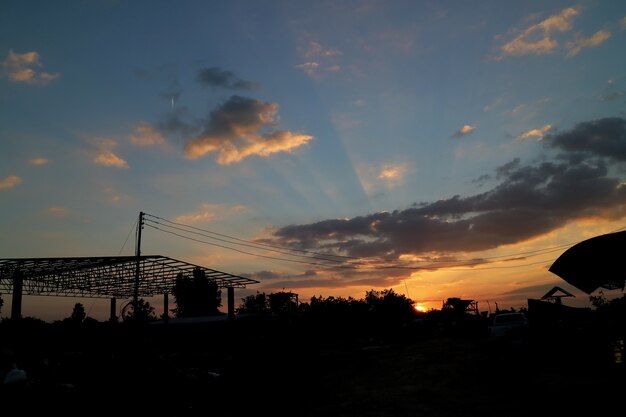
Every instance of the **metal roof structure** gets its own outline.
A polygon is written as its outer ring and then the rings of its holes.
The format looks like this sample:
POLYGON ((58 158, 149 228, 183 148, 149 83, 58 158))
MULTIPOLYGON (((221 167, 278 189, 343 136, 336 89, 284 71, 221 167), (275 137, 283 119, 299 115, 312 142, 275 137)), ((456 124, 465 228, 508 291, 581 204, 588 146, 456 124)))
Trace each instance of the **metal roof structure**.
POLYGON ((195 268, 202 270, 210 280, 214 280, 219 288, 244 288, 250 284, 260 283, 255 280, 219 271, 159 255, 144 255, 139 257, 135 256, 85 257, 33 258, 0 259, 0 293, 12 293, 15 273, 20 274, 22 279, 22 293, 28 295, 38 295, 105 298, 131 298, 138 289, 138 296, 145 297, 161 294, 171 293, 178 273, 191 277, 195 268), (139 281, 136 287, 137 265, 139 259, 139 281))

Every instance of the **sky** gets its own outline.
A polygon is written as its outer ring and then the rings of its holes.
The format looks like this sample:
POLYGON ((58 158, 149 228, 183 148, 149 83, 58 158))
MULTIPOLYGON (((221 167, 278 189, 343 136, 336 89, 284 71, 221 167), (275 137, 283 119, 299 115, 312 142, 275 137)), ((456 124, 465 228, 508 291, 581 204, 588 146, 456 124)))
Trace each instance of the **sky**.
MULTIPOLYGON (((165 256, 260 281, 234 293, 237 299, 259 292, 293 291, 305 302, 312 296, 363 298, 368 290, 392 289, 427 309, 438 308, 449 297, 477 300, 480 311, 526 307, 528 298, 539 298, 556 285, 575 295, 563 301, 572 306, 589 306, 589 297, 547 270, 553 261, 573 243, 626 227, 626 3, 619 1, 314 1, 104 1, 70 0, 61 2, 8 0, 0 3, 0 258, 65 257, 134 255, 135 229, 140 212, 147 213, 141 241, 142 254, 165 256)), ((76 299, 24 296, 23 314, 53 320, 69 316, 76 299)), ((85 300, 86 313, 100 320, 108 317, 108 300, 85 300)), ((3 317, 10 313, 10 295, 4 294, 3 317)), ((603 292, 610 297, 623 295, 618 290, 603 292)), ((149 300, 159 310, 159 297, 149 300)))

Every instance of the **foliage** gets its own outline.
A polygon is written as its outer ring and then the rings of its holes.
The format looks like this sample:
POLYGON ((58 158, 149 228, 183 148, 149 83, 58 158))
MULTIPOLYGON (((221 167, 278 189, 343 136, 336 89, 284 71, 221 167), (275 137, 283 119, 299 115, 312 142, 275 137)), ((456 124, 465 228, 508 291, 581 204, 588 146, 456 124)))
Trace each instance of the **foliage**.
POLYGON ((176 278, 175 286, 172 291, 177 307, 173 310, 177 317, 192 317, 214 315, 220 314, 219 308, 221 307, 221 293, 215 281, 207 278, 204 270, 199 268, 194 268, 191 278, 180 273, 176 278))
POLYGON ((590 300, 593 306, 596 307, 595 315, 598 320, 608 323, 624 323, 626 320, 626 295, 608 300, 600 290, 598 297, 590 296, 590 300))
POLYGON ((357 300, 351 297, 346 298, 330 296, 325 298, 320 295, 319 297, 311 297, 309 305, 307 309, 307 313, 314 315, 323 320, 351 319, 359 317, 363 318, 367 312, 368 307, 364 300, 357 300))
POLYGON ((607 305, 608 301, 606 297, 603 292, 604 291, 599 291, 597 296, 590 295, 589 298, 590 303, 596 308, 601 308, 607 305))
POLYGON ((86 316, 85 308, 84 307, 82 303, 76 303, 74 306, 70 319, 73 322, 81 323, 85 320, 86 316))
POLYGON ((150 303, 141 298, 140 298, 135 302, 134 300, 129 303, 122 313, 122 317, 124 321, 141 322, 154 321, 156 318, 154 311, 154 307, 151 306, 150 303))
POLYGON ((259 293, 257 290, 256 294, 249 295, 242 299, 242 303, 236 310, 236 314, 257 314, 268 313, 270 310, 269 304, 269 300, 265 293, 259 293))
POLYGON ((290 292, 279 291, 281 292, 271 293, 269 294, 268 299, 269 308, 272 315, 279 316, 288 316, 297 313, 298 309, 298 303, 297 294, 290 292))
POLYGON ((383 321, 394 320, 405 322, 414 318, 416 314, 413 301, 402 294, 395 293, 393 289, 386 289, 379 291, 371 290, 366 293, 365 302, 369 307, 370 313, 378 319, 383 321))

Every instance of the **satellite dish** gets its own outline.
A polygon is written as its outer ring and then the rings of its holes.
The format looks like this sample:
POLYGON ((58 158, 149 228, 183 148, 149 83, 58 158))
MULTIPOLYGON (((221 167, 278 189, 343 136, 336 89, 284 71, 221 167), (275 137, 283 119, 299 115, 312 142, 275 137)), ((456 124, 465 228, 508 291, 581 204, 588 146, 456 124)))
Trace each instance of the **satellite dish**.
POLYGON ((603 288, 611 290, 619 289, 623 290, 626 278, 626 230, 597 236, 578 243, 568 249, 550 266, 549 271, 555 274, 573 286, 588 294, 592 293, 599 288, 603 288))

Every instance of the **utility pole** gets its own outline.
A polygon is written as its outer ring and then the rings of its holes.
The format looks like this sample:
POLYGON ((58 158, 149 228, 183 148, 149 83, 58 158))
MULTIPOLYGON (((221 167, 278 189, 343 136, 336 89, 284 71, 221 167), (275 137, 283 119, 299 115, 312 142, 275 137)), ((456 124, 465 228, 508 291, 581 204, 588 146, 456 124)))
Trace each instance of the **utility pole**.
POLYGON ((141 255, 141 237, 143 226, 143 219, 144 213, 140 212, 137 226, 136 237, 136 263, 135 278, 133 300, 133 314, 137 315, 139 292, 140 273, 141 255))

